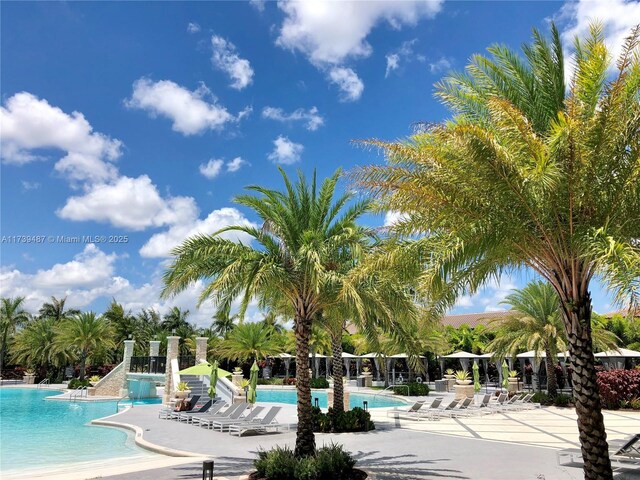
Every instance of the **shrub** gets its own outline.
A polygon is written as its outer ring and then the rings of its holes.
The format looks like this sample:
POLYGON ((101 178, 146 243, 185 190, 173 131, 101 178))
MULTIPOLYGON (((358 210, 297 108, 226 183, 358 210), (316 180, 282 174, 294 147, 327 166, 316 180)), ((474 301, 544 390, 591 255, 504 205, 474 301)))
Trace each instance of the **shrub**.
POLYGON ((558 407, 566 407, 570 406, 573 402, 572 403, 573 399, 570 395, 562 394, 557 394, 555 398, 553 400, 554 405, 558 407))
POLYGON ((323 377, 319 377, 317 378, 313 378, 310 380, 310 384, 311 388, 318 388, 322 389, 325 388, 329 388, 329 383, 327 379, 323 377))
POLYGON ((533 396, 531 400, 534 403, 538 403, 544 406, 552 405, 553 404, 553 400, 547 393, 543 392, 536 392, 533 396))
POLYGON ((82 380, 81 380, 74 378, 69 381, 68 385, 68 389, 74 389, 85 386, 87 387, 91 385, 88 379, 82 380))
POLYGON ((412 382, 402 386, 396 386, 393 390, 394 394, 401 395, 405 395, 408 393, 409 396, 427 396, 430 390, 427 384, 423 383, 412 382))
POLYGON ((277 447, 269 451, 260 451, 257 458, 254 462, 256 469, 257 477, 269 480, 321 480, 350 479, 356 462, 349 452, 344 451, 343 446, 332 444, 317 450, 316 455, 299 459, 294 456, 294 452, 289 447, 277 447))
POLYGON ((603 406, 609 409, 619 409, 623 401, 631 401, 632 399, 640 397, 640 370, 629 370, 617 369, 613 370, 597 372, 597 383, 603 406))
POLYGON ((313 425, 314 431, 327 433, 330 432, 336 433, 349 432, 362 432, 375 429, 375 425, 371 420, 371 414, 358 406, 349 411, 342 412, 338 412, 330 408, 326 414, 319 409, 321 408, 313 407, 312 415, 313 417, 313 425))
POLYGON ((625 400, 621 402, 621 408, 631 409, 636 410, 640 410, 640 398, 634 398, 630 400, 625 400))
POLYGON ((268 379, 262 378, 258 378, 258 380, 257 384, 260 385, 283 385, 284 383, 284 379, 282 378, 272 378, 268 379))

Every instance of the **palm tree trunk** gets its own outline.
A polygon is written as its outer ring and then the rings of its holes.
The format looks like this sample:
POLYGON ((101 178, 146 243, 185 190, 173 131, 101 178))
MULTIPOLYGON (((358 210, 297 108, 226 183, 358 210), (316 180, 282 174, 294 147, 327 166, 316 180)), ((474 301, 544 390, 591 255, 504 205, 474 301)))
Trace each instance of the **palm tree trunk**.
POLYGON ((341 335, 332 335, 332 369, 334 397, 333 404, 333 410, 335 413, 344 412, 344 395, 343 376, 342 353, 342 339, 341 335))
POLYGON ((296 342, 296 378, 297 400, 297 412, 298 422, 296 438, 295 457, 305 457, 315 454, 315 438, 313 430, 309 366, 309 345, 312 319, 308 315, 300 314, 296 314, 294 327, 296 342))
POLYGON ((563 281, 558 278, 556 288, 560 297, 560 308, 566 332, 571 360, 574 404, 576 408, 578 427, 584 466, 584 480, 613 480, 613 475, 609 455, 599 393, 597 385, 591 333, 591 322, 592 304, 587 281, 582 282, 578 280, 573 282, 563 281))
POLYGON ((80 362, 80 375, 79 379, 84 381, 85 376, 86 366, 86 362, 87 354, 83 352, 81 355, 80 362))
POLYGON ((2 374, 2 370, 4 366, 4 362, 6 346, 7 343, 8 329, 5 329, 2 336, 2 343, 0 347, 0 377, 2 374))
POLYGON ((547 373, 547 388, 548 394, 552 397, 557 397, 557 382, 555 370, 555 365, 554 361, 555 357, 551 351, 551 349, 547 346, 545 353, 546 357, 545 361, 547 373))

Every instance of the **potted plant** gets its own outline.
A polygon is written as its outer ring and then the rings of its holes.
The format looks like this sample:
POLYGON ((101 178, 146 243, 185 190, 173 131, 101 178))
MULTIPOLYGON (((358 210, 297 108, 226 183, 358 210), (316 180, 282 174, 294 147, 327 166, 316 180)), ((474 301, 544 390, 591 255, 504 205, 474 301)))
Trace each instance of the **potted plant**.
POLYGON ((175 397, 178 398, 183 399, 187 397, 190 393, 189 387, 187 382, 179 382, 176 387, 175 397))
POLYGON ((518 372, 514 370, 510 370, 508 376, 508 381, 512 383, 514 383, 518 382, 518 372))
POLYGON ((469 385, 473 382, 470 380, 469 373, 463 370, 459 370, 455 372, 455 376, 456 382, 459 385, 469 385))
POLYGON ((32 369, 26 369, 23 375, 23 381, 27 384, 34 384, 35 382, 35 371, 32 369))
POLYGON ((445 371, 444 378, 451 379, 455 378, 455 373, 453 369, 448 369, 445 371))
POLYGON ((101 380, 101 377, 98 375, 94 375, 89 378, 89 381, 93 387, 94 386, 101 380))

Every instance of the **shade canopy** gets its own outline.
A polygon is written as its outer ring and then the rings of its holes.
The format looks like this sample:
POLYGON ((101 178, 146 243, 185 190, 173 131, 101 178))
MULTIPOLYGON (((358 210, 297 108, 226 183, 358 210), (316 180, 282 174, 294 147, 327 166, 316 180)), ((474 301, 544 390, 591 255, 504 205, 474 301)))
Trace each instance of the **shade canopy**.
POLYGON ((469 352, 462 351, 458 351, 458 352, 444 356, 444 358, 459 359, 472 359, 479 358, 481 357, 477 355, 469 352))
POLYGON ((287 353, 280 353, 279 356, 281 358, 293 358, 293 356, 287 353))
MULTIPOLYGON (((199 376, 210 375, 211 371, 212 365, 207 362, 204 362, 197 365, 188 368, 183 370, 178 371, 179 374, 184 375, 192 375, 199 376)), ((218 377, 231 377, 232 374, 224 369, 218 368, 218 377)))
POLYGON ((315 357, 316 358, 326 358, 326 356, 322 354, 316 353, 315 355, 311 353, 309 353, 309 357, 311 358, 315 357))
POLYGON ((607 358, 614 357, 621 358, 619 357, 628 358, 640 358, 640 352, 634 350, 623 348, 619 348, 619 349, 596 353, 594 356, 598 358, 607 358))
POLYGON ((491 352, 493 353, 486 353, 478 356, 478 358, 485 359, 489 359, 493 357, 494 357, 495 353, 491 352))
POLYGON ((346 352, 342 352, 342 358, 361 358, 361 356, 356 355, 346 352))
MULTIPOLYGON (((538 351, 533 350, 526 352, 516 355, 516 358, 546 358, 546 353, 543 351, 538 351)), ((570 355, 569 352, 559 352, 557 355, 558 358, 569 358, 570 355)))

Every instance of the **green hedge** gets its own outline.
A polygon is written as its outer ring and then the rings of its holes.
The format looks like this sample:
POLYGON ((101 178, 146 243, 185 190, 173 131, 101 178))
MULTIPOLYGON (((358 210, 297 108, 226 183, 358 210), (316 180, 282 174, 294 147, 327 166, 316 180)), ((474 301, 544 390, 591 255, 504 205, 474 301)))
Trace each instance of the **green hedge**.
POLYGON ((76 379, 74 378, 69 381, 68 385, 68 389, 75 389, 79 387, 86 386, 88 386, 87 387, 91 385, 88 379, 82 380, 76 379))
POLYGON ((329 383, 327 379, 323 377, 319 377, 317 378, 313 378, 310 380, 310 384, 311 388, 321 388, 319 389, 329 388, 329 383))
POLYGON ((356 461, 349 452, 344 451, 341 445, 331 444, 332 445, 319 448, 314 456, 302 458, 296 458, 293 451, 288 447, 277 447, 269 451, 262 451, 258 453, 258 457, 254 462, 259 477, 268 480, 324 480, 347 479, 351 478, 356 461))
POLYGON ((404 395, 415 396, 428 396, 430 389, 426 383, 421 383, 413 382, 400 386, 396 386, 393 390, 394 394, 400 395, 404 395), (408 391, 406 390, 408 386, 408 391))
POLYGON ((363 432, 375 429, 375 424, 371 421, 371 417, 370 413, 357 406, 351 410, 342 412, 338 412, 330 408, 326 414, 321 411, 319 407, 313 407, 313 428, 315 432, 321 432, 326 433, 331 432, 335 433, 350 432, 363 432))

